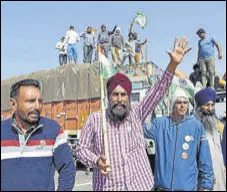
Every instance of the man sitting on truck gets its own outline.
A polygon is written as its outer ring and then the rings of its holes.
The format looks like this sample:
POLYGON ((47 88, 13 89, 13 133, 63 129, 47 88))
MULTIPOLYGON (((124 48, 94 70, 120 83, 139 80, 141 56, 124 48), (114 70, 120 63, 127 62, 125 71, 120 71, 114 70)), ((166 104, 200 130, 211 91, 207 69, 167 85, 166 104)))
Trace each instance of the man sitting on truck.
POLYGON ((178 39, 175 40, 174 48, 172 52, 168 50, 171 60, 160 81, 157 82, 155 86, 150 89, 142 101, 132 106, 130 100, 132 88, 132 84, 129 78, 123 74, 118 73, 110 78, 107 83, 108 102, 109 102, 107 110, 106 108, 107 132, 110 164, 107 163, 104 154, 103 136, 101 120, 101 112, 96 112, 91 114, 86 121, 85 126, 83 127, 76 151, 76 154, 80 161, 87 166, 94 168, 93 181, 93 191, 104 191, 108 190, 115 191, 151 191, 154 182, 152 172, 146 152, 142 128, 142 124, 147 117, 154 109, 163 97, 171 82, 176 68, 182 60, 184 56, 191 48, 186 49, 187 43, 187 39, 185 36, 178 45, 178 39), (111 172, 108 172, 106 169, 111 167, 111 172))
POLYGON ((193 83, 194 87, 198 81, 201 82, 201 71, 199 65, 200 64, 195 63, 197 64, 193 65, 193 70, 195 71, 191 73, 189 77, 190 81, 193 83))

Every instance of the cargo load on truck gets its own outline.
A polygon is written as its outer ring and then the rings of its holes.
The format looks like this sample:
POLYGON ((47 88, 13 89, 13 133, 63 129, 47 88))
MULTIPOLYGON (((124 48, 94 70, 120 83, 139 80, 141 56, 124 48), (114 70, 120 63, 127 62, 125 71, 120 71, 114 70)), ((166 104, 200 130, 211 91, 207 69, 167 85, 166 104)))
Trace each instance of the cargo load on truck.
MULTIPOLYGON (((65 65, 54 69, 37 71, 29 74, 22 75, 4 80, 1 81, 1 120, 11 117, 12 111, 9 104, 9 95, 12 84, 20 80, 27 78, 32 78, 40 81, 43 99, 43 105, 41 115, 42 116, 56 120, 64 129, 69 135, 77 135, 79 136, 86 119, 90 113, 100 110, 100 93, 99 70, 99 63, 94 64, 70 65, 65 65)), ((141 100, 147 90, 150 86, 148 82, 148 76, 154 78, 160 72, 158 67, 152 62, 148 62, 130 66, 126 65, 118 69, 120 70, 118 71, 125 74, 131 79, 133 87, 133 92, 136 96, 140 95, 137 99, 141 100)))

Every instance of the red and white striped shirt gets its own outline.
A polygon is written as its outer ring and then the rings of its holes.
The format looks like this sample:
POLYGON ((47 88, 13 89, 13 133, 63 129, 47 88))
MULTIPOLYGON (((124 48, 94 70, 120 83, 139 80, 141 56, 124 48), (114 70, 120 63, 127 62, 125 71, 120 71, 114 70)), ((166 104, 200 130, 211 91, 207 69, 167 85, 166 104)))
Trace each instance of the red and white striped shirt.
POLYGON ((132 106, 128 117, 119 125, 113 123, 107 116, 107 133, 109 150, 109 154, 111 167, 111 171, 109 176, 104 176, 100 174, 99 169, 97 169, 97 161, 101 155, 104 155, 104 145, 101 120, 101 112, 96 112, 91 114, 86 121, 81 134, 76 151, 76 155, 81 162, 87 166, 94 168, 93 179, 93 190, 98 191, 150 191, 152 188, 154 183, 152 171, 150 167, 149 161, 146 153, 142 127, 142 123, 146 118, 154 109, 164 95, 172 80, 173 74, 167 71, 165 71, 160 81, 153 87, 149 91, 142 101, 132 106))

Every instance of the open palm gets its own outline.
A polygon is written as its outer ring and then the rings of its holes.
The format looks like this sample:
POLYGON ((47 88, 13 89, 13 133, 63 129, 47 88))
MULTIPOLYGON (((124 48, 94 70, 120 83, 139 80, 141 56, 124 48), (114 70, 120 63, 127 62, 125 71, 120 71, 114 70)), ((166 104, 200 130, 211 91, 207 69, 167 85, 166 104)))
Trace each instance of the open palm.
POLYGON ((171 62, 176 64, 176 65, 180 64, 185 54, 189 52, 192 48, 192 47, 186 49, 186 47, 188 43, 188 41, 186 37, 183 37, 181 41, 180 42, 179 44, 178 42, 178 38, 175 38, 174 47, 173 51, 169 51, 169 49, 167 52, 169 55, 171 59, 171 62))

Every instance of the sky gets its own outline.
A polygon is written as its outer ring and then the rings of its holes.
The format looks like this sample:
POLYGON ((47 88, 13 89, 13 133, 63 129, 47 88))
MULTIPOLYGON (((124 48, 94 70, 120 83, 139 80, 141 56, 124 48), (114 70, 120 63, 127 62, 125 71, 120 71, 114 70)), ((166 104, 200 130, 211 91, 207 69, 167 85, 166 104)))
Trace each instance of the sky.
MULTIPOLYGON (((124 38, 127 39, 129 24, 137 12, 141 12, 145 14, 147 18, 147 25, 143 30, 137 25, 133 25, 133 31, 138 32, 140 40, 148 39, 148 60, 151 60, 163 69, 167 67, 169 61, 169 57, 166 51, 172 49, 175 37, 187 36, 189 41, 189 46, 192 46, 192 50, 187 54, 178 68, 188 75, 192 72, 192 66, 197 62, 198 42, 199 39, 195 32, 200 28, 204 28, 208 34, 214 37, 221 45, 223 52, 223 59, 218 61, 217 54, 217 50, 215 50, 216 64, 216 73, 222 77, 226 69, 226 1, 213 1, 205 2, 195 1, 181 2, 141 1, 135 2, 125 1, 97 2, 99 1, 79 2, 64 1, 60 2, 55 1, 53 2, 48 1, 42 2, 37 1, 33 2, 25 1, 16 2, 10 1, 1 2, 1 79, 7 79, 11 77, 30 73, 35 71, 52 69, 59 67, 58 54, 58 50, 54 47, 61 37, 65 35, 67 30, 70 25, 74 25, 77 32, 80 33, 84 32, 86 26, 91 26, 99 31, 102 24, 106 25, 108 30, 112 30, 115 25, 120 26, 124 38)), ((79 57, 79 63, 82 64, 83 56, 83 41, 80 41, 77 45, 79 57)))

